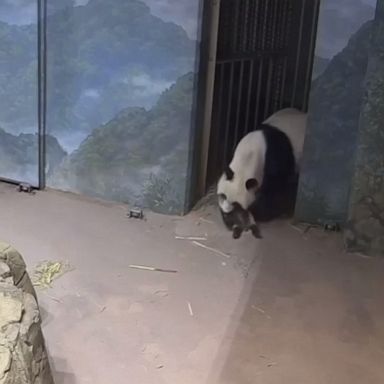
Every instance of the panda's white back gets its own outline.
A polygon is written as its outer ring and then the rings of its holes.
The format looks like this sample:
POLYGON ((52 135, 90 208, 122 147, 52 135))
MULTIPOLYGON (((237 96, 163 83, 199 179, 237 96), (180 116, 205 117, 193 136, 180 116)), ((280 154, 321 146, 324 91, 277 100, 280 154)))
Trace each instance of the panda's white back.
POLYGON ((301 162, 303 148, 304 144, 306 128, 307 124, 307 114, 294 108, 287 108, 279 111, 275 113, 266 119, 262 124, 267 124, 273 126, 281 131, 286 134, 290 141, 292 145, 297 166, 299 166, 301 162))
POLYGON ((264 166, 264 160, 267 148, 265 138, 263 132, 259 130, 260 131, 253 131, 244 136, 238 144, 235 151, 233 158, 230 164, 230 168, 234 171, 235 175, 238 174, 244 182, 244 186, 247 180, 251 178, 256 178, 261 183, 263 178, 264 166))
POLYGON ((233 174, 233 178, 228 180, 224 172, 219 181, 217 188, 217 193, 225 195, 225 199, 218 202, 223 212, 230 212, 233 208, 232 203, 237 202, 242 208, 247 209, 254 199, 254 192, 246 190, 246 183, 248 179, 255 179, 261 184, 263 179, 264 169, 264 159, 266 151, 266 142, 262 131, 253 131, 244 136, 238 144, 231 162, 229 166, 233 174))

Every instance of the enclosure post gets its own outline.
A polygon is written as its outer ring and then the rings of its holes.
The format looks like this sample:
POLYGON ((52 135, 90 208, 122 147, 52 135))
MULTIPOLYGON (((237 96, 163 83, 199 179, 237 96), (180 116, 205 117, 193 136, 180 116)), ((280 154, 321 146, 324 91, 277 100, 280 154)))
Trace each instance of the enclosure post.
POLYGON ((38 18, 37 22, 38 28, 38 48, 37 46, 38 54, 38 153, 38 185, 39 189, 44 189, 46 185, 46 180, 45 176, 46 168, 46 108, 47 104, 46 95, 46 87, 47 81, 46 77, 47 57, 47 0, 38 0, 37 4, 38 10, 37 9, 38 18))

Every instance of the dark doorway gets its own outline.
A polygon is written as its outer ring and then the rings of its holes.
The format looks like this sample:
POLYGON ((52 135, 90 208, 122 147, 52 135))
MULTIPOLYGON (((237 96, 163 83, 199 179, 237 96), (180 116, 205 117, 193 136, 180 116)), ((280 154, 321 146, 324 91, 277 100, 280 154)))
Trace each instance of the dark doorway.
POLYGON ((311 81, 312 67, 317 26, 318 13, 320 0, 221 0, 220 5, 214 83, 209 141, 206 169, 205 185, 206 189, 216 181, 226 162, 230 160, 236 145, 241 138, 269 115, 283 107, 295 107, 306 111, 311 81))

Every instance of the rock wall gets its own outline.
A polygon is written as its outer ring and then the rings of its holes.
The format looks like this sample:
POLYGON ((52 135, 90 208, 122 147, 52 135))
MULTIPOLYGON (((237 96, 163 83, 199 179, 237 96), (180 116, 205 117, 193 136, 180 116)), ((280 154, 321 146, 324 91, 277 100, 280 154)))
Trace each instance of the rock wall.
POLYGON ((26 266, 20 254, 13 248, 7 244, 0 242, 0 384, 53 384, 52 378, 40 324, 40 314, 35 292, 26 270, 26 266))
POLYGON ((358 144, 353 185, 351 195, 347 229, 345 233, 346 244, 349 250, 362 252, 374 256, 384 256, 384 0, 378 0, 376 17, 372 33, 370 55, 366 80, 366 89, 360 122, 358 144))
POLYGON ((315 66, 314 71, 322 73, 312 83, 310 95, 308 127, 305 142, 296 209, 296 220, 317 224, 335 223, 344 226, 347 218, 351 181, 354 171, 354 156, 356 152, 360 113, 365 89, 365 78, 367 71, 372 23, 375 11, 374 0, 368 5, 361 1, 335 0, 321 0, 320 7, 315 66))

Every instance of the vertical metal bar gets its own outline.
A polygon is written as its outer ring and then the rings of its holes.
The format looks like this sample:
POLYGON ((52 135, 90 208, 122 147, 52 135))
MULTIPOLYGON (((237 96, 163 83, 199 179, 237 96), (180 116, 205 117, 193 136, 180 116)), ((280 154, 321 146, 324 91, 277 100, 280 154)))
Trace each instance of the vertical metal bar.
POLYGON ((258 125, 259 121, 259 116, 260 98, 262 85, 263 69, 264 64, 264 60, 262 57, 260 60, 259 66, 259 70, 257 82, 256 101, 255 115, 254 120, 254 127, 256 127, 258 125))
POLYGON ((246 26, 248 15, 247 16, 246 5, 246 0, 241 0, 243 1, 239 1, 239 13, 238 38, 237 51, 241 53, 243 53, 245 49, 246 39, 246 26))
POLYGON ((232 46, 231 48, 232 52, 237 52, 238 48, 238 32, 239 22, 240 6, 240 2, 238 1, 233 1, 231 4, 235 7, 234 16, 232 20, 232 34, 233 32, 232 41, 232 46))
MULTIPOLYGON (((271 99, 272 103, 269 108, 268 113, 276 111, 278 102, 280 88, 281 75, 279 63, 279 57, 276 57, 275 59, 277 63, 275 66, 271 81, 272 81, 272 90, 271 95, 272 93, 271 99)), ((279 13, 279 0, 273 0, 271 23, 271 49, 276 50, 279 48, 278 31, 278 25, 277 25, 279 13)))
POLYGON ((245 41, 244 48, 243 48, 245 53, 249 51, 250 41, 250 33, 252 29, 252 23, 251 25, 252 17, 252 11, 251 13, 252 8, 251 4, 249 0, 245 0, 245 18, 246 22, 244 24, 244 37, 245 41))
POLYGON ((253 19, 251 43, 250 49, 251 51, 255 51, 257 48, 257 40, 258 22, 260 6, 258 2, 257 6, 254 1, 252 2, 254 11, 252 15, 253 15, 253 19))
POLYGON ((283 16, 283 24, 282 39, 282 43, 284 47, 288 47, 287 46, 289 40, 289 36, 292 23, 292 10, 291 1, 289 0, 285 2, 285 4, 283 16))
POLYGON ((242 101, 243 80, 244 74, 244 62, 242 59, 240 62, 240 76, 238 93, 237 108, 236 115, 235 130, 234 141, 234 145, 236 145, 239 138, 239 126, 240 112, 242 101))
POLYGON ((285 88, 286 82, 287 64, 288 60, 287 57, 284 57, 283 62, 283 71, 281 87, 280 100, 279 109, 283 108, 285 99, 285 88))
POLYGON ((235 62, 233 60, 230 64, 230 76, 228 94, 228 99, 226 115, 225 129, 224 148, 224 155, 222 161, 222 166, 224 167, 227 160, 228 155, 228 142, 229 136, 230 122, 232 106, 233 87, 234 73, 234 66, 235 62))
POLYGON ((38 54, 38 153, 38 185, 39 189, 44 189, 46 185, 46 179, 45 175, 46 169, 46 96, 46 68, 47 58, 46 54, 47 38, 47 4, 46 0, 37 0, 37 14, 38 18, 37 22, 38 34, 38 42, 37 46, 38 54))
POLYGON ((277 3, 279 4, 278 9, 277 28, 277 46, 276 44, 277 49, 282 49, 283 47, 282 41, 283 39, 284 18, 283 16, 284 12, 284 6, 285 2, 284 0, 277 3))
POLYGON ((283 33, 282 38, 283 36, 283 42, 282 42, 284 47, 287 49, 290 38, 292 24, 292 20, 293 10, 292 1, 288 0, 285 5, 284 22, 284 26, 283 33))
POLYGON ((216 107, 217 111, 217 115, 215 117, 215 140, 211 143, 213 146, 214 165, 215 169, 221 168, 219 156, 218 146, 220 142, 220 135, 221 131, 222 123, 221 119, 222 115, 224 81, 225 68, 225 64, 218 64, 217 67, 216 72, 220 72, 219 84, 215 83, 215 93, 218 89, 218 106, 216 107))
POLYGON ((275 60, 274 64, 274 69, 272 75, 272 89, 271 93, 272 93, 271 99, 272 103, 270 106, 270 111, 269 109, 268 114, 272 113, 276 111, 278 107, 280 93, 281 77, 281 65, 280 58, 276 57, 278 58, 273 59, 275 60))
POLYGON ((269 0, 266 0, 265 3, 264 14, 262 28, 262 32, 261 37, 262 35, 261 48, 263 51, 266 47, 267 33, 267 29, 268 11, 268 6, 269 0))
POLYGON ((290 37, 292 22, 292 4, 291 0, 285 0, 282 13, 283 23, 281 33, 281 48, 286 51, 283 62, 283 76, 280 105, 280 108, 290 105, 290 102, 288 105, 286 102, 289 97, 290 96, 286 97, 287 90, 287 84, 289 60, 290 51, 288 51, 288 46, 290 37))
POLYGON ((244 136, 249 130, 250 132, 249 125, 249 117, 251 100, 253 83, 254 64, 254 60, 250 60, 249 78, 248 85, 247 102, 245 118, 245 123, 243 133, 244 136))
POLYGON ((310 42, 307 65, 306 80, 305 86, 303 106, 304 110, 307 110, 308 106, 310 88, 312 81, 312 74, 314 58, 314 54, 315 46, 317 31, 317 26, 319 11, 320 4, 320 0, 314 0, 312 20, 312 24, 310 42))
POLYGON ((301 52, 303 36, 303 27, 305 11, 306 0, 302 0, 301 9, 300 19, 299 34, 297 44, 297 51, 295 65, 295 70, 293 82, 293 88, 291 102, 291 106, 294 107, 295 105, 295 101, 297 89, 297 85, 299 73, 300 68, 299 67, 301 52))
POLYGON ((247 0, 247 10, 248 20, 246 34, 246 42, 245 51, 247 52, 251 51, 252 53, 252 40, 254 24, 254 3, 253 1, 249 1, 247 0))
POLYGON ((268 116, 269 112, 269 108, 271 95, 271 83, 274 66, 274 62, 272 58, 269 59, 268 73, 266 91, 266 102, 264 110, 264 118, 268 116))
POLYGON ((276 1, 274 0, 269 0, 271 5, 270 11, 269 14, 269 28, 270 34, 269 32, 270 40, 270 48, 271 50, 275 49, 274 44, 274 24, 275 22, 274 17, 276 5, 276 1))
POLYGON ((273 14, 272 33, 272 49, 274 49, 274 50, 279 48, 278 39, 278 27, 279 7, 279 1, 282 1, 280 0, 274 0, 274 10, 273 14))
POLYGON ((41 49, 42 43, 42 0, 37 0, 36 7, 37 5, 37 73, 38 103, 37 108, 38 130, 37 134, 38 140, 38 183, 39 189, 41 182, 41 162, 42 142, 41 138, 42 128, 42 70, 42 54, 41 56, 42 47, 41 49))
POLYGON ((48 69, 47 65, 48 43, 48 35, 47 31, 48 25, 48 0, 44 0, 43 3, 44 4, 43 11, 43 38, 44 42, 43 55, 43 80, 44 78, 43 87, 43 100, 42 123, 43 121, 42 130, 42 143, 43 141, 42 150, 42 165, 43 175, 41 184, 44 189, 46 186, 46 170, 47 148, 46 140, 47 130, 47 83, 48 69))
POLYGON ((269 38, 269 49, 273 50, 274 48, 274 12, 276 4, 275 0, 269 0, 271 6, 270 7, 269 15, 267 23, 269 34, 268 32, 269 38))

